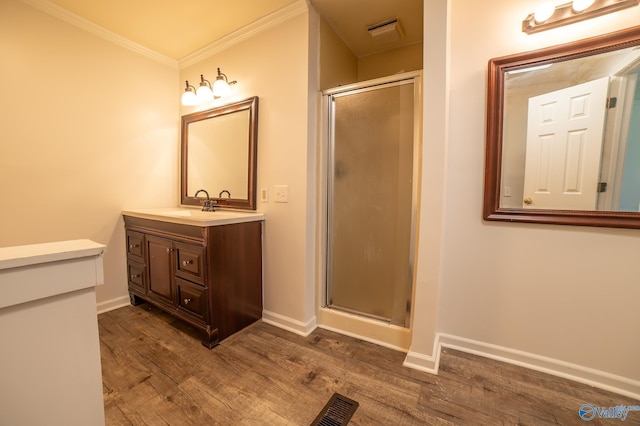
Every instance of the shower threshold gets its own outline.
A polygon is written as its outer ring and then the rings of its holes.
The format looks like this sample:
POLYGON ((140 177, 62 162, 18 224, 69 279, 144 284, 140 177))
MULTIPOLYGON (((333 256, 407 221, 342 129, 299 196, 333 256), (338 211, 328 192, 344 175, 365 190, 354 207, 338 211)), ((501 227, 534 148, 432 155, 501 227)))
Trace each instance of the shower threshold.
MULTIPOLYGON (((346 314, 358 316, 381 322, 390 325, 392 324, 391 319, 381 316, 377 316, 373 314, 363 312, 345 307, 337 305, 328 305, 326 308, 346 313, 346 314)), ((402 326, 403 325, 398 324, 393 325, 402 326)))
POLYGON ((321 328, 336 332, 396 350, 406 352, 409 350, 411 342, 411 332, 409 328, 394 325, 389 323, 389 321, 382 321, 357 313, 353 313, 327 306, 319 308, 317 313, 318 325, 321 328))

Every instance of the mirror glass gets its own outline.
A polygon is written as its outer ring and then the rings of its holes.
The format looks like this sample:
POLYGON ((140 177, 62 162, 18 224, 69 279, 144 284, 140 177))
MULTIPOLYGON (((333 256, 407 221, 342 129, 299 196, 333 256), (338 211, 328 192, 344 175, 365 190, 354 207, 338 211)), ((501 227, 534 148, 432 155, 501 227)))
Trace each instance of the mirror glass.
POLYGON ((257 114, 258 98, 254 97, 249 99, 204 111, 182 116, 182 150, 181 197, 183 205, 197 205, 201 203, 204 194, 195 195, 198 190, 204 189, 219 207, 239 208, 255 210, 256 202, 256 161, 257 139, 257 114))
POLYGON ((565 45, 494 59, 489 62, 488 108, 484 219, 604 226, 640 226, 640 26, 630 29, 565 45))

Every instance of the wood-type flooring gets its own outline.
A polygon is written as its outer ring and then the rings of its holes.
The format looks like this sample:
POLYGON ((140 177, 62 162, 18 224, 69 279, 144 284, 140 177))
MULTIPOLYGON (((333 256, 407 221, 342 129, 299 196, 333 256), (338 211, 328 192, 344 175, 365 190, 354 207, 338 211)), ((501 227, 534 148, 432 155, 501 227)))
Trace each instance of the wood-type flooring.
MULTIPOLYGON (((404 353, 317 328, 309 337, 302 337, 259 321, 225 340, 211 351, 201 345, 199 336, 192 328, 156 309, 145 304, 135 307, 129 306, 99 315, 106 425, 309 425, 335 392, 357 401, 359 405, 349 425, 584 425, 577 412, 584 403, 597 407, 638 406, 640 401, 524 368, 449 349, 443 350, 438 376, 403 367, 404 353)), ((640 411, 631 411, 625 421, 594 418, 588 425, 640 425, 640 411)))

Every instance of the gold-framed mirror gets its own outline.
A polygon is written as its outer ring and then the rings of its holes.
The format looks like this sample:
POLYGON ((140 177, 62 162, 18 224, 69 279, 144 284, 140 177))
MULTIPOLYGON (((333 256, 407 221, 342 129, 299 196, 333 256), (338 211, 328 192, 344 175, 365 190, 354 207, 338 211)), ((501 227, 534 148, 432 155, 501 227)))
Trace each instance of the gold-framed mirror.
POLYGON ((203 111, 182 116, 181 133, 181 204, 186 205, 201 205, 203 194, 195 197, 196 191, 205 190, 218 207, 252 210, 256 209, 257 139, 258 113, 258 96, 203 111))
POLYGON ((483 216, 484 220, 609 227, 640 228, 640 26, 549 48, 491 59, 488 66, 486 146, 483 216))

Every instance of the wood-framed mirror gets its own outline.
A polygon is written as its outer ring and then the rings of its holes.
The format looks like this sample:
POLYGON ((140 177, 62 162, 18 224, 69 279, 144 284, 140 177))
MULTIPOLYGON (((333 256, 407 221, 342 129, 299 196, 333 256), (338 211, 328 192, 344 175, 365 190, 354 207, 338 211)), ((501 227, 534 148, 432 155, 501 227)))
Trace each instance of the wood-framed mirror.
POLYGON ((640 228, 640 26, 549 48, 491 59, 488 66, 487 117, 483 219, 491 221, 500 221, 629 228, 640 228))
POLYGON ((201 205, 204 195, 200 192, 199 197, 195 197, 196 191, 205 190, 218 207, 251 210, 256 210, 258 97, 253 97, 248 99, 183 116, 181 127, 181 205, 201 205))

